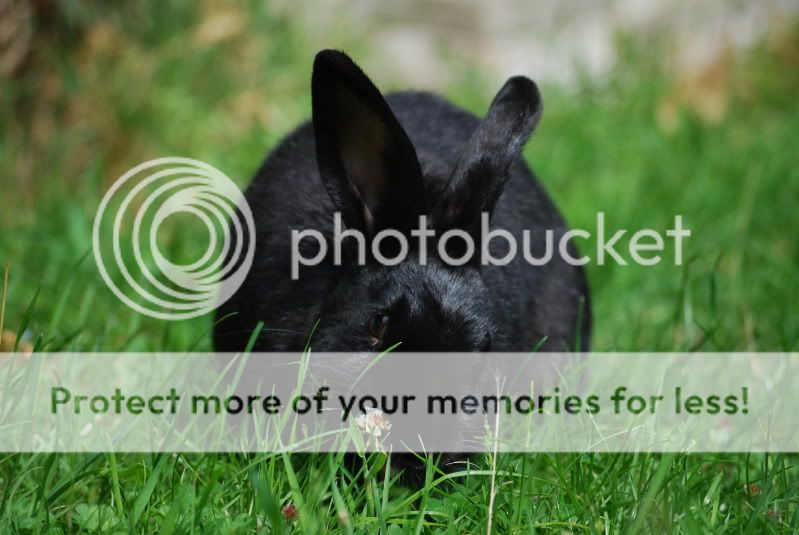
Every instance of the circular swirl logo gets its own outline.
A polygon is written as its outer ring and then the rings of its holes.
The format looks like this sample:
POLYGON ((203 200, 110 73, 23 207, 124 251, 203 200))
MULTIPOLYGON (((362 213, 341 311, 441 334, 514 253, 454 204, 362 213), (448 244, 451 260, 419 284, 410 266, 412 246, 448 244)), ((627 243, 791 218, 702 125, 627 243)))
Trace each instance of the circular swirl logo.
POLYGON ((252 264, 254 253, 254 223, 252 213, 240 189, 224 173, 204 162, 182 157, 166 157, 145 162, 126 172, 109 189, 99 206, 93 225, 93 251, 98 268, 105 282, 118 298, 134 310, 157 319, 182 320, 206 314, 229 299, 241 285, 252 264), (196 255, 198 240, 190 233, 199 227, 206 229, 207 243, 203 253, 196 255))

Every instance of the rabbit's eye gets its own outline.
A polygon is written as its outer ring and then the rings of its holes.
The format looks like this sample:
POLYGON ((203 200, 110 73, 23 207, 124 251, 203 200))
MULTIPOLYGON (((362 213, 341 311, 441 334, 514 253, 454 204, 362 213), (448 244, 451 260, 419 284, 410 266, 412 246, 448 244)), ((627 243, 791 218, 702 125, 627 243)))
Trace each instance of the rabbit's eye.
POLYGON ((388 327, 389 317, 385 312, 378 312, 370 318, 368 325, 369 334, 373 346, 377 345, 381 340, 384 335, 387 328, 388 327))

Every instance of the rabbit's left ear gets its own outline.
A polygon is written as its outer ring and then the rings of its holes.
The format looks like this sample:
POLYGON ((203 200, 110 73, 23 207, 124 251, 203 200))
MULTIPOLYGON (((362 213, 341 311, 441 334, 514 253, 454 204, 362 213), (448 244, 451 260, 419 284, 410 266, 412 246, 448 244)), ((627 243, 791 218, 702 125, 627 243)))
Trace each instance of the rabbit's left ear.
POLYGON ((426 213, 425 190, 419 164, 414 147, 380 92, 357 65, 344 53, 332 50, 318 52, 314 62, 312 81, 313 124, 315 137, 317 162, 322 180, 347 227, 359 229, 370 234, 389 227, 407 233, 417 225, 418 215, 426 213))
POLYGON ((524 76, 516 76, 507 80, 493 100, 487 113, 469 139, 446 187, 442 203, 433 210, 437 228, 458 228, 473 232, 480 219, 481 212, 491 213, 509 175, 510 166, 519 158, 523 147, 537 126, 543 111, 542 101, 536 84, 524 76))

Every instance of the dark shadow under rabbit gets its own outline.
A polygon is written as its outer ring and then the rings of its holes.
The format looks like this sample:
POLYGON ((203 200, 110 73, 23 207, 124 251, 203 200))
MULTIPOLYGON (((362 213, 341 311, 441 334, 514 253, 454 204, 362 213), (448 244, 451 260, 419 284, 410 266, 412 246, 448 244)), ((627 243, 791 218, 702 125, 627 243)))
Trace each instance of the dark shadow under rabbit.
MULTIPOLYGON (((313 118, 285 138, 264 162, 245 194, 255 220, 255 260, 246 280, 230 300, 219 307, 214 335, 216 351, 243 351, 260 320, 265 325, 255 342, 254 351, 302 351, 309 342, 313 352, 380 351, 398 344, 396 351, 557 351, 588 350, 591 320, 587 283, 582 268, 570 265, 556 252, 546 265, 532 266, 522 257, 522 230, 529 230, 534 240, 529 249, 536 257, 542 257, 544 231, 551 228, 556 240, 569 228, 520 155, 542 114, 542 102, 536 85, 529 79, 515 76, 504 83, 483 120, 432 93, 409 91, 384 96, 344 53, 327 50, 316 55, 312 79, 313 118), (474 237, 479 251, 480 213, 490 213, 491 227, 508 230, 521 248, 508 266, 482 265, 477 257, 461 266, 451 266, 437 256, 435 243, 429 243, 427 265, 420 265, 415 238, 407 259, 395 266, 382 265, 368 254, 364 266, 356 262, 355 240, 346 239, 342 265, 335 265, 332 249, 318 266, 300 266, 297 281, 291 277, 291 230, 317 229, 332 243, 334 212, 340 212, 347 229, 357 229, 370 238, 383 229, 396 229, 407 235, 417 226, 419 215, 426 215, 437 236, 450 229, 460 229, 474 237)), ((508 251, 505 240, 492 240, 490 250, 495 259, 508 251)), ((397 458, 399 467, 418 472, 420 465, 407 456, 397 458)), ((300 251, 311 258, 317 249, 314 241, 302 241, 300 251)), ((450 240, 453 256, 464 250, 457 240, 450 240)), ((443 465, 464 456, 444 454, 443 465)), ((251 236, 233 235, 233 240, 250 240, 251 236)))

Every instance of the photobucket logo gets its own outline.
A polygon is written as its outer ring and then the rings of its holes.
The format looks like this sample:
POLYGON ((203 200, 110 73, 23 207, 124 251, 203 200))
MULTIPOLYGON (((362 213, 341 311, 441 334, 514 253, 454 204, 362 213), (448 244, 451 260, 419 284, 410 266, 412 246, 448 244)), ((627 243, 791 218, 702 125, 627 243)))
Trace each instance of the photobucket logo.
POLYGON ((159 319, 177 320, 195 317, 209 312, 230 298, 242 283, 253 262, 254 241, 238 239, 231 245, 230 236, 254 236, 253 216, 239 188, 222 172, 208 164, 188 158, 166 157, 145 162, 128 171, 115 182, 103 198, 95 217, 93 229, 93 253, 102 278, 119 299, 138 312, 159 319), (207 230, 207 247, 197 260, 180 264, 168 259, 159 246, 159 229, 169 225, 172 231, 181 230, 181 224, 164 225, 173 216, 198 220, 207 230), (232 234, 225 231, 229 221, 232 226, 232 234))
MULTIPOLYGON (((565 262, 574 266, 582 266, 593 261, 602 266, 609 260, 619 265, 626 265, 623 242, 627 234, 627 229, 617 230, 611 234, 605 229, 605 214, 598 211, 596 222, 596 256, 584 255, 576 257, 568 242, 578 238, 590 241, 592 233, 583 229, 566 229, 523 230, 520 245, 517 236, 505 229, 489 227, 489 213, 483 212, 481 216, 479 243, 466 231, 459 229, 450 229, 437 236, 435 230, 429 228, 426 215, 419 216, 418 226, 409 233, 416 243, 419 264, 426 265, 430 251, 428 239, 436 240, 433 246, 438 259, 451 266, 460 266, 477 261, 481 265, 505 266, 512 263, 521 252, 525 262, 533 266, 541 266, 551 262, 556 254, 565 262), (462 254, 455 256, 449 253, 448 244, 453 238, 461 241, 462 254), (503 242, 502 254, 496 257, 491 250, 492 242, 503 242), (544 245, 544 253, 535 256, 533 243, 540 244, 539 239, 544 245)), ((665 236, 654 229, 641 229, 631 234, 626 248, 631 262, 641 265, 650 266, 661 263, 667 239, 674 239, 674 265, 682 265, 683 238, 691 236, 691 230, 683 227, 682 216, 675 214, 673 227, 665 231, 665 236)), ((291 280, 298 280, 300 267, 318 265, 327 257, 329 247, 325 235, 317 229, 291 230, 291 280), (312 256, 303 255, 300 246, 303 240, 313 240, 317 245, 312 256)), ((397 265, 406 259, 411 249, 409 237, 394 229, 384 229, 374 235, 369 246, 370 257, 380 264, 388 266, 397 265), (385 255, 380 245, 387 239, 394 240, 397 245, 394 256, 385 255)), ((357 246, 357 264, 366 264, 367 240, 363 233, 356 229, 343 229, 341 213, 335 212, 333 226, 333 264, 342 265, 342 245, 345 239, 354 239, 357 246)))

